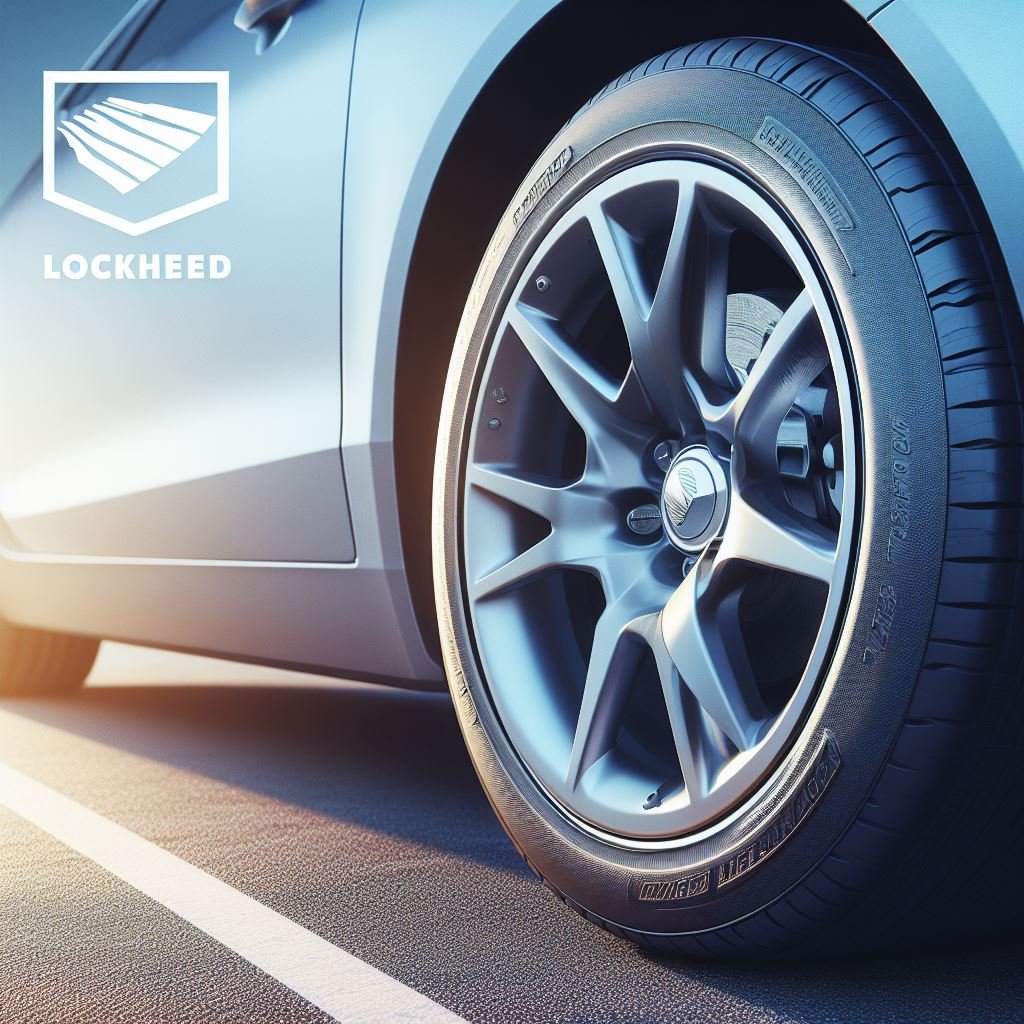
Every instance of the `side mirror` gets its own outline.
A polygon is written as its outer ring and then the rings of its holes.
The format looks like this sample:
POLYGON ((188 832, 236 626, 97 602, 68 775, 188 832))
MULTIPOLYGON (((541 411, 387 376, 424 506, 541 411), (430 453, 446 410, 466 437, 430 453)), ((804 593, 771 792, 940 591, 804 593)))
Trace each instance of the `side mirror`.
POLYGON ((294 10, 299 6, 302 0, 243 0, 234 17, 234 23, 240 30, 256 33, 256 54, 260 55, 280 40, 290 27, 294 10))

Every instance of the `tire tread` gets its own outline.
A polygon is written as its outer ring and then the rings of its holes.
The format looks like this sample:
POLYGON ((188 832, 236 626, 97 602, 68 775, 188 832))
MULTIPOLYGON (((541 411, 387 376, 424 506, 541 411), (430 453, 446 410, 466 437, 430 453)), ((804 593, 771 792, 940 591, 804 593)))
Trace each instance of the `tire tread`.
MULTIPOLYGON (((943 563, 930 641, 903 726, 862 812, 819 866, 783 898, 744 921, 702 934, 664 936, 611 928, 646 947, 683 953, 731 955, 814 944, 823 927, 841 917, 848 942, 875 941, 891 925, 917 920, 916 934, 925 941, 936 924, 927 904, 948 878, 977 873, 975 846, 982 835, 1005 851, 1023 852, 1024 784, 1009 796, 991 781, 1002 773, 1019 779, 1024 735, 1024 702, 1021 698, 1022 629, 1012 627, 1024 592, 1022 533, 1024 501, 1024 415, 1016 338, 1019 315, 990 256, 990 232, 965 170, 938 120, 898 67, 881 59, 766 39, 734 37, 679 47, 633 69, 587 103, 577 117, 603 97, 636 79, 694 66, 731 68, 772 80, 798 94, 836 124, 874 172, 902 226, 931 306, 945 382, 950 450, 949 497, 943 563), (933 776, 968 758, 977 770, 961 772, 947 791, 935 786, 933 776), (941 863, 928 864, 927 851, 937 842, 945 848, 941 863)), ((968 924, 968 902, 979 894, 967 886, 959 901, 946 896, 938 902, 940 920, 968 924)), ((975 898, 974 917, 983 927, 992 906, 975 898)))

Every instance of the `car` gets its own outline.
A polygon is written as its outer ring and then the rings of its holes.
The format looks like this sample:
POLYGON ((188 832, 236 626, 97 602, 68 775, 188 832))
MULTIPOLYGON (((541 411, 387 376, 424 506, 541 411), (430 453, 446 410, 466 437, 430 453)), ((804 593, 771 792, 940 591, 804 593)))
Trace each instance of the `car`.
POLYGON ((5 696, 65 693, 83 683, 102 637, 428 691, 449 688, 470 756, 497 816, 528 865, 564 903, 598 925, 654 949, 700 954, 829 951, 992 932, 1021 908, 1024 443, 1021 390, 1024 140, 1017 59, 1024 9, 1013 1, 889 0, 622 4, 597 0, 141 0, 124 13, 121 3, 68 5, 62 21, 22 4, 1 74, 8 119, 0 226, 0 685, 5 696), (106 36, 81 73, 60 68, 77 43, 106 36))

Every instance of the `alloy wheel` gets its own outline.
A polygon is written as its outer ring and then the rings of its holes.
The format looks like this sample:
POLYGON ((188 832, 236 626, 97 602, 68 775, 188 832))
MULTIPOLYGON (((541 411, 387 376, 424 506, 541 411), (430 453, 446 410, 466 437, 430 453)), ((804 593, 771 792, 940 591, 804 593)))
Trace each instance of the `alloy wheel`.
POLYGON ((489 695, 512 745, 550 799, 573 820, 615 843, 687 843, 730 818, 769 778, 811 710, 841 616, 854 535, 856 446, 853 407, 839 329, 822 280, 797 231, 755 185, 726 167, 691 158, 654 160, 616 172, 575 200, 545 232, 510 294, 480 381, 466 459, 462 534, 467 605, 489 695))

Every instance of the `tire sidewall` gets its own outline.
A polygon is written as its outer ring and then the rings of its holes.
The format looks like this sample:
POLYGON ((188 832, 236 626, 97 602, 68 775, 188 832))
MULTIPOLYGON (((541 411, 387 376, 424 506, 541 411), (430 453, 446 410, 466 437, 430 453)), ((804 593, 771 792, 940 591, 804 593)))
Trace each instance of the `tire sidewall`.
POLYGON ((540 159, 504 218, 481 266, 460 326, 442 412, 435 484, 434 544, 435 580, 445 664, 458 715, 475 767, 502 822, 528 861, 553 888, 602 921, 648 934, 685 934, 718 928, 756 913, 776 901, 808 875, 843 835, 869 796, 904 720, 927 642, 941 570, 947 489, 946 409, 937 341, 920 273, 888 197, 861 154, 821 111, 783 86, 746 72, 719 68, 682 68, 639 79, 598 100, 563 130, 540 159), (683 153, 724 163, 756 182, 808 241, 842 325, 859 435, 858 545, 852 556, 846 609, 818 695, 789 752, 741 815, 707 838, 676 849, 627 849, 604 842, 563 815, 542 793, 510 744, 495 713, 477 659, 464 597, 460 517, 465 444, 477 386, 500 314, 522 269, 546 231, 579 195, 629 164, 683 153), (812 161, 836 187, 853 226, 838 229, 792 168, 755 143, 767 117, 774 119, 804 143, 812 161), (707 872, 708 888, 680 901, 641 899, 644 883, 700 877, 707 872), (766 852, 763 839, 788 813, 786 835, 766 852), (736 880, 720 886, 722 866, 750 863, 736 880), (568 150, 572 157, 538 199, 533 197, 568 150), (832 773, 819 774, 824 742, 832 756, 832 773), (818 777, 821 793, 802 797, 818 777), (762 850, 743 861, 744 852, 761 842, 762 850))

